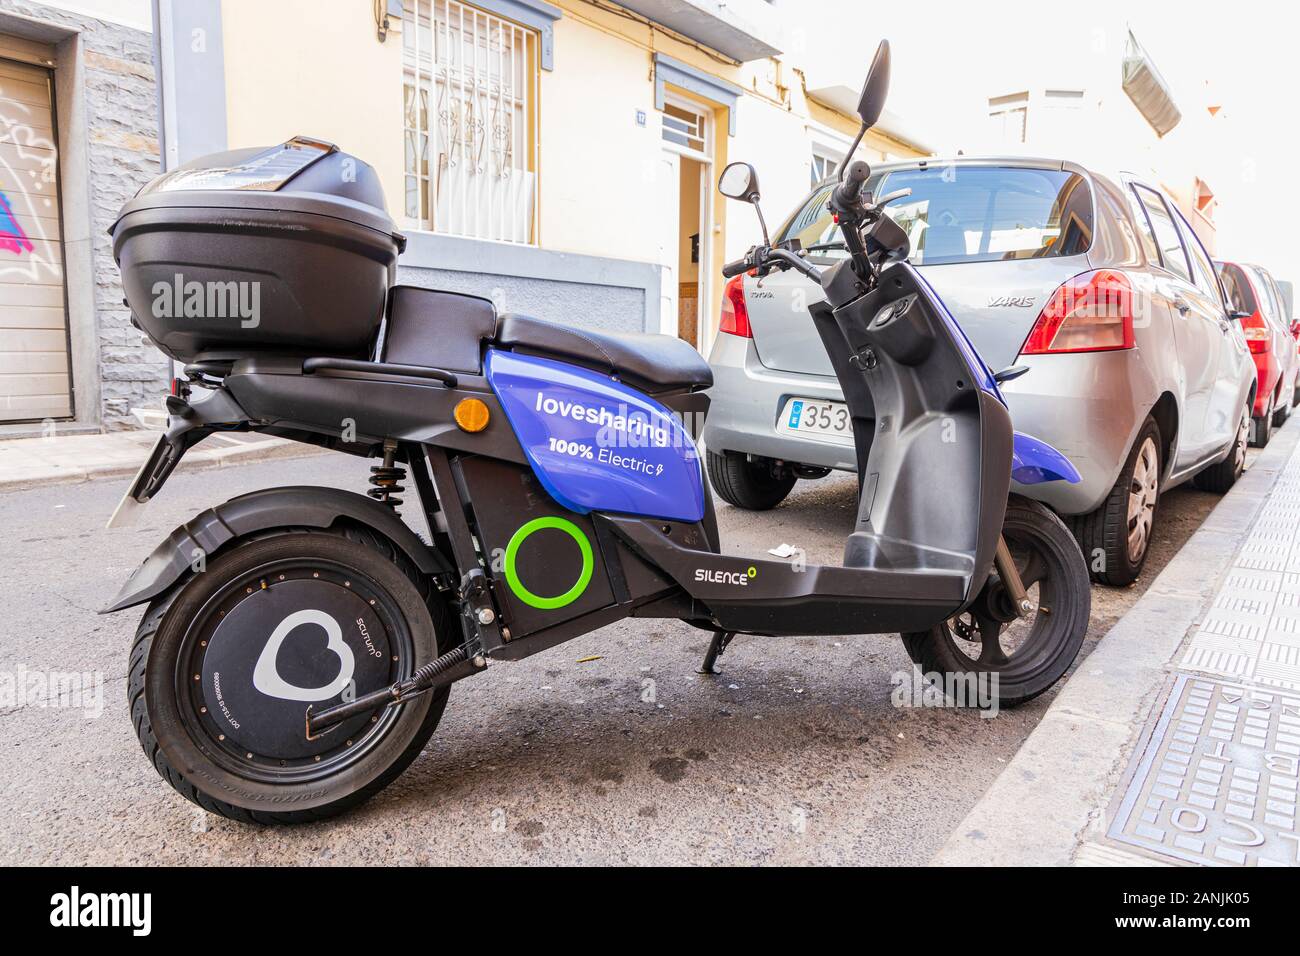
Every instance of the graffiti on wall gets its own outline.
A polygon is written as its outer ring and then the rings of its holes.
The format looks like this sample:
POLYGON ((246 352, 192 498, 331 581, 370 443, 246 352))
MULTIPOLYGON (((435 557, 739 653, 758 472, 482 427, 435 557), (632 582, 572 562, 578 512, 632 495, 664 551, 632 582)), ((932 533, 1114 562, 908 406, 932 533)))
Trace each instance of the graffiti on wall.
POLYGON ((3 191, 0 191, 0 248, 20 256, 26 253, 31 253, 34 247, 20 224, 14 216, 13 210, 8 198, 3 191))
MULTIPOLYGON (((0 280, 39 283, 62 282, 57 186, 58 153, 49 128, 48 110, 33 109, 12 97, 6 97, 0 115, 0 280)), ((4 86, 0 82, 0 96, 4 95, 4 86)))

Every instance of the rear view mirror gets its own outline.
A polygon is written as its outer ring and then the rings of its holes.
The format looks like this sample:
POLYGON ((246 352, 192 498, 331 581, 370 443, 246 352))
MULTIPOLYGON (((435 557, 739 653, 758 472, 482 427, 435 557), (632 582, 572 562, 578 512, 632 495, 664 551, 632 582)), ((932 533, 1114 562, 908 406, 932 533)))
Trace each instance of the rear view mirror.
POLYGON ((726 197, 756 204, 759 200, 759 189, 756 171, 749 163, 735 162, 726 166, 719 180, 719 191, 726 197))
POLYGON ((877 49, 863 86, 857 110, 859 116, 866 127, 874 126, 882 114, 888 93, 890 68, 890 47, 887 40, 882 40, 877 49))

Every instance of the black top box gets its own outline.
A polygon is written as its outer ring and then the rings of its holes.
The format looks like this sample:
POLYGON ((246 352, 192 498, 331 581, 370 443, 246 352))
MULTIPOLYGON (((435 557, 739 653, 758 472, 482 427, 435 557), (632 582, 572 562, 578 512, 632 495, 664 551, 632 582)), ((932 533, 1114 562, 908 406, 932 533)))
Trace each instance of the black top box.
POLYGON ((387 291, 393 283, 397 258, 406 245, 388 214, 377 175, 369 165, 327 143, 299 137, 275 147, 232 151, 203 157, 153 180, 126 204, 109 232, 134 321, 165 354, 186 363, 202 353, 291 352, 314 356, 369 358, 383 315, 387 291))

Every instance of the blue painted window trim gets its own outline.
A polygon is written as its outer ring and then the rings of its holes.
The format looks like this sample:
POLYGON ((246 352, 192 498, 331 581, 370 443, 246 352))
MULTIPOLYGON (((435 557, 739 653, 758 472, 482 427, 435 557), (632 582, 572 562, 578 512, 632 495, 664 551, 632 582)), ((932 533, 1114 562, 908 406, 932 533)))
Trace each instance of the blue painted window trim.
POLYGON ((552 72, 554 53, 553 22, 563 16, 563 10, 543 0, 468 0, 472 5, 495 15, 512 20, 539 31, 540 35, 540 64, 542 69, 552 72))
POLYGON ((741 87, 706 73, 661 53, 654 53, 655 75, 655 107, 662 111, 665 103, 665 83, 671 84, 699 96, 728 107, 729 135, 734 136, 736 131, 736 105, 743 92, 741 87))

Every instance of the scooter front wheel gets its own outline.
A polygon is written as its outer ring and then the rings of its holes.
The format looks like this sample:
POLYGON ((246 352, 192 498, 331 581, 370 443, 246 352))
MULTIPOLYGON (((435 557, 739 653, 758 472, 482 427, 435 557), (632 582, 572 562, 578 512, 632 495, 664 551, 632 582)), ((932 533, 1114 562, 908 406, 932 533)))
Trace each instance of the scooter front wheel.
POLYGON ((148 607, 130 655, 128 701, 141 745, 159 774, 184 796, 210 812, 249 823, 293 823, 320 820, 352 808, 384 788, 419 754, 441 717, 449 693, 445 688, 398 706, 359 715, 311 738, 306 734, 306 708, 322 709, 389 686, 451 647, 445 605, 432 591, 431 584, 390 542, 368 529, 349 526, 328 531, 296 529, 238 540, 148 607))
POLYGON ((1027 616, 1019 617, 995 570, 969 609, 926 632, 902 634, 908 654, 929 680, 940 683, 948 698, 967 705, 1010 707, 1026 702, 1047 690, 1068 671, 1080 650, 1089 622, 1091 606, 1090 580, 1078 544, 1058 516, 1039 503, 1015 497, 1008 504, 1003 534, 1034 608, 1027 616))

